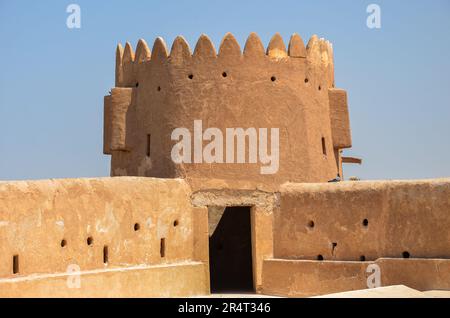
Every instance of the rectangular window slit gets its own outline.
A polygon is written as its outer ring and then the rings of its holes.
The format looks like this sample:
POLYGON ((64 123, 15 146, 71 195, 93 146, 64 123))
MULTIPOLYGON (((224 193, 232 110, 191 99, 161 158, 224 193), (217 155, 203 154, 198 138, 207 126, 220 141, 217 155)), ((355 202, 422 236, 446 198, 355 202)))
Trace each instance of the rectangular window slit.
POLYGON ((18 274, 19 272, 19 257, 18 255, 14 255, 13 258, 13 274, 18 274))
POLYGON ((165 257, 165 238, 161 238, 160 245, 160 254, 162 258, 165 257))
POLYGON ((146 153, 147 157, 150 157, 151 149, 151 135, 149 134, 147 134, 147 141, 146 148, 147 146, 146 150, 146 153))
POLYGON ((327 155, 326 146, 325 139, 326 138, 322 137, 322 150, 324 155, 327 155))
POLYGON ((103 251, 103 263, 106 264, 108 263, 109 259, 108 246, 104 246, 103 251))

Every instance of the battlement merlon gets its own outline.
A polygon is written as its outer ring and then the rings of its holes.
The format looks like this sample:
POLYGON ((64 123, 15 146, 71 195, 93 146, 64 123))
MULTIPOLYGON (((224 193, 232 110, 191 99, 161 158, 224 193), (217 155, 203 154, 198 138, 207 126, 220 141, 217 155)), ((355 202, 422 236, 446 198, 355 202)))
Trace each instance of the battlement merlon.
POLYGON ((224 64, 246 58, 250 63, 255 59, 268 59, 276 63, 288 59, 304 59, 308 65, 308 72, 316 73, 325 78, 330 87, 334 87, 334 68, 332 43, 315 35, 311 37, 306 47, 301 37, 297 34, 292 35, 287 49, 280 34, 276 33, 271 39, 266 51, 257 33, 250 33, 242 53, 236 38, 231 33, 227 33, 222 40, 217 54, 214 45, 207 35, 201 35, 197 42, 193 54, 185 39, 181 36, 176 37, 172 45, 170 53, 164 40, 160 36, 155 40, 151 51, 144 39, 139 40, 135 52, 128 41, 124 48, 119 43, 116 50, 116 87, 135 87, 139 71, 145 68, 147 63, 168 63, 174 65, 181 65, 192 62, 191 60, 205 60, 216 59, 224 64))

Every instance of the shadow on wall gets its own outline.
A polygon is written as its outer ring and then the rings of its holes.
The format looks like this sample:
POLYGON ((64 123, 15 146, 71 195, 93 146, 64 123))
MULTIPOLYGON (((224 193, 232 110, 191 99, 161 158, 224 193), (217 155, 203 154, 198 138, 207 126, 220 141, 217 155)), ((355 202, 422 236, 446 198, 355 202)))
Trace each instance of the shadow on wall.
POLYGON ((227 208, 209 209, 210 221, 216 214, 217 225, 214 230, 210 232, 209 247, 210 269, 210 279, 211 293, 226 292, 249 292, 254 291, 252 256, 251 227, 251 218, 250 213, 251 207, 225 207, 227 208))

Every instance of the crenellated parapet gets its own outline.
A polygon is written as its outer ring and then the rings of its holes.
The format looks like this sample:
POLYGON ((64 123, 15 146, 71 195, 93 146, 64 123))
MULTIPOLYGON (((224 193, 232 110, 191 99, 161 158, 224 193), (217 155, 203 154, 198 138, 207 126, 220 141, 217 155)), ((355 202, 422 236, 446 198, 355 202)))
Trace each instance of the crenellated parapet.
POLYGON ((201 35, 196 44, 193 53, 185 39, 181 36, 177 36, 169 50, 164 40, 159 37, 155 40, 151 50, 144 39, 139 40, 135 52, 128 41, 124 49, 120 43, 116 51, 116 87, 134 87, 138 79, 138 73, 144 71, 149 63, 180 65, 207 60, 221 62, 226 61, 231 63, 243 60, 251 63, 253 59, 267 59, 273 62, 292 59, 305 59, 309 69, 305 75, 323 76, 329 86, 334 86, 334 68, 332 43, 324 39, 319 39, 316 35, 312 36, 306 47, 301 37, 297 34, 292 34, 287 50, 281 35, 277 33, 271 39, 266 50, 259 37, 256 33, 251 33, 246 42, 243 51, 235 38, 231 33, 227 33, 221 41, 218 53, 209 37, 205 35, 201 35))

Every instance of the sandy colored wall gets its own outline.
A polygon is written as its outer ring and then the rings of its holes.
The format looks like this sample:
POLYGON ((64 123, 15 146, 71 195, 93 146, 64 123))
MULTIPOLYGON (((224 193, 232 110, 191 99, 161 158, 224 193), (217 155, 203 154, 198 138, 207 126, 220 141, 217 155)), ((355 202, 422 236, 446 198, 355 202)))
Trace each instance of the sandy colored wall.
POLYGON ((126 297, 142 298, 153 297, 185 297, 209 294, 209 287, 204 275, 205 264, 198 262, 184 262, 180 263, 148 266, 144 265, 82 272, 78 277, 69 274, 51 275, 37 275, 30 277, 21 277, 10 279, 0 279, 0 297, 31 297, 35 298, 70 297, 74 298, 96 297, 107 298, 126 297))
POLYGON ((375 272, 369 266, 378 266, 382 286, 402 284, 420 290, 449 289, 450 273, 450 179, 434 179, 415 181, 374 181, 309 184, 286 184, 281 187, 279 198, 279 206, 274 209, 274 259, 265 259, 263 263, 263 293, 278 295, 300 297, 317 295, 368 288, 368 277, 375 272))
MULTIPOLYGON (((175 179, 165 180, 146 178, 121 177, 115 178, 0 182, 0 278, 15 278, 60 273, 65 274, 69 265, 77 265, 81 271, 109 270, 137 266, 152 266, 190 262, 199 259, 194 253, 194 238, 196 234, 194 228, 194 211, 199 212, 201 208, 193 208, 190 202, 190 188, 184 181, 175 179), (18 256, 18 273, 13 274, 13 257, 18 256), (107 245, 107 264, 104 263, 104 249, 107 245), (161 239, 164 239, 164 255, 161 255, 161 239), (88 244, 89 237, 93 241, 88 244)), ((204 286, 208 272, 203 268, 204 286)))
POLYGON ((437 179, 433 180, 409 181, 381 181, 347 182, 324 184, 286 184, 281 188, 279 209, 274 211, 274 258, 316 260, 320 254, 326 260, 359 261, 363 256, 365 260, 375 260, 381 257, 402 258, 407 256, 417 258, 450 258, 450 179, 437 179))
POLYGON ((331 125, 332 129, 333 143, 333 147, 336 149, 350 148, 352 144, 351 135, 349 114, 348 107, 347 94, 345 90, 339 89, 330 89, 329 92, 330 116, 331 125))
POLYGON ((373 282, 374 264, 378 269, 380 286, 403 285, 422 291, 431 290, 450 290, 450 259, 403 259, 381 258, 375 261, 367 262, 341 261, 320 261, 298 260, 268 259, 264 261, 263 281, 264 283, 262 292, 269 295, 296 297, 306 297, 369 288, 368 281, 373 282))
MULTIPOLYGON (((232 35, 226 34, 217 52, 208 37, 202 36, 196 45, 193 53, 182 37, 178 37, 172 45, 170 54, 163 40, 158 38, 150 51, 145 41, 140 40, 135 54, 128 42, 124 49, 119 45, 117 52, 116 79, 117 87, 126 88, 133 92, 113 90, 110 98, 106 97, 105 104, 115 103, 111 100, 123 100, 119 95, 129 96, 126 117, 120 127, 126 127, 125 147, 105 149, 105 153, 112 153, 111 174, 165 177, 215 178, 229 180, 244 179, 271 184, 279 184, 288 180, 300 182, 322 182, 335 178, 337 171, 330 118, 329 89, 334 89, 334 72, 332 48, 328 42, 313 36, 306 47, 298 35, 291 37, 288 49, 279 35, 274 35, 266 51, 257 34, 251 34, 242 50, 232 35), (219 128, 225 136, 225 128, 280 128, 280 165, 278 173, 273 175, 261 175, 260 164, 174 164, 170 156, 175 141, 171 141, 171 133, 176 128, 188 128, 192 134, 194 120, 203 120, 203 130, 210 127, 219 128), (151 136, 151 151, 148 157, 148 135, 151 136), (326 147, 326 156, 322 149, 322 137, 326 147)), ((105 136, 114 139, 112 126, 105 125, 105 136)))

